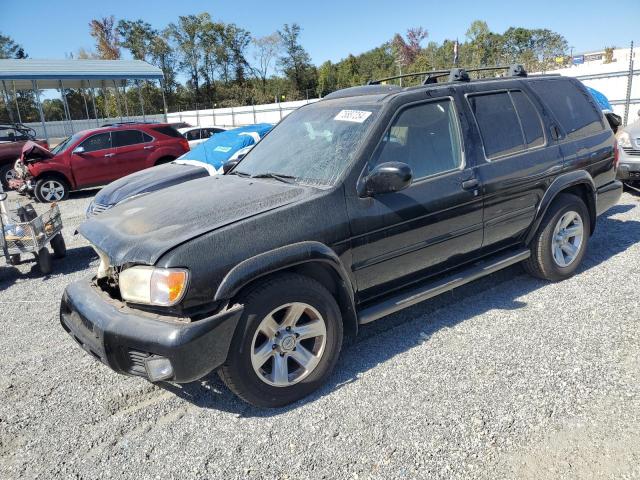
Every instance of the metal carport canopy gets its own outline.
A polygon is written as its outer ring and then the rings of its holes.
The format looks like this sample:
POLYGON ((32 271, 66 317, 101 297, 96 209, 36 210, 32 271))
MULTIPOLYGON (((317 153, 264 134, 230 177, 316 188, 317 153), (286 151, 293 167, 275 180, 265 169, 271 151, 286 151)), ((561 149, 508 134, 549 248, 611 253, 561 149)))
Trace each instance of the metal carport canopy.
POLYGON ((75 59, 55 60, 13 59, 0 59, 0 81, 4 80, 9 85, 17 90, 28 90, 33 88, 32 80, 36 80, 39 89, 60 89, 60 79, 64 84, 64 88, 102 87, 102 81, 143 80, 163 80, 162 70, 141 60, 79 60, 75 59))

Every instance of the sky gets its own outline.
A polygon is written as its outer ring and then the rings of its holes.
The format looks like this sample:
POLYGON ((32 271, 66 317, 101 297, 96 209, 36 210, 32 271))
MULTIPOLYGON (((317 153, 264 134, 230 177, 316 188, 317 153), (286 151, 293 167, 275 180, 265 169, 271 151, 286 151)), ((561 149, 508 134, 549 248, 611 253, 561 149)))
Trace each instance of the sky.
POLYGON ((93 41, 89 34, 88 24, 91 19, 111 15, 119 19, 142 19, 160 29, 180 16, 208 11, 214 19, 235 23, 257 36, 269 35, 286 23, 298 23, 302 26, 301 42, 317 66, 326 60, 337 61, 351 53, 357 54, 378 46, 398 32, 405 32, 409 27, 422 26, 429 32, 428 40, 439 42, 445 39, 464 39, 466 29, 474 19, 485 20, 493 31, 502 32, 511 26, 534 28, 548 28, 564 35, 575 53, 601 49, 607 46, 628 47, 630 40, 639 40, 640 0, 619 0, 614 3, 591 0, 572 1, 554 0, 505 1, 483 0, 432 1, 428 0, 379 1, 347 0, 298 1, 288 0, 271 2, 248 0, 237 1, 207 0, 29 0, 29 14, 24 9, 24 0, 0 0, 0 34, 8 35, 21 44, 32 58, 60 59, 80 48, 93 49, 93 41), (609 11, 602 5, 609 5, 609 11))

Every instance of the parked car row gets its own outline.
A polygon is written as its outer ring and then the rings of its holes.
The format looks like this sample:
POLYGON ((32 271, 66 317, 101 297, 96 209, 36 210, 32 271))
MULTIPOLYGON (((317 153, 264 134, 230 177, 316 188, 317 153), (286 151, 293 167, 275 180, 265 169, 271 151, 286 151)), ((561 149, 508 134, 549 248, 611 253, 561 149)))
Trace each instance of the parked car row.
POLYGON ((223 159, 229 145, 211 147, 220 134, 196 148, 210 155, 193 159, 186 155, 173 163, 135 174, 101 192, 109 210, 92 216, 78 229, 99 254, 100 263, 94 277, 69 284, 60 302, 61 326, 88 352, 117 372, 144 377, 151 381, 192 382, 216 370, 232 391, 254 406, 277 407, 299 400, 321 386, 337 364, 344 336, 356 334, 361 326, 516 263, 536 277, 556 282, 574 275, 584 257, 598 217, 619 200, 623 185, 616 179, 619 151, 612 129, 595 100, 578 80, 565 77, 527 74, 521 66, 514 66, 507 77, 472 80, 462 68, 429 76, 422 86, 405 88, 378 83, 341 90, 293 112, 271 130, 241 159, 223 159), (135 187, 154 184, 159 174, 159 188, 135 187), (117 196, 122 189, 126 202, 117 196))
POLYGON ((34 142, 46 149, 50 145, 44 140, 37 140, 35 132, 32 128, 19 124, 0 124, 0 181, 4 189, 8 189, 10 181, 15 179, 15 174, 14 164, 21 154, 22 149, 28 141, 34 142))

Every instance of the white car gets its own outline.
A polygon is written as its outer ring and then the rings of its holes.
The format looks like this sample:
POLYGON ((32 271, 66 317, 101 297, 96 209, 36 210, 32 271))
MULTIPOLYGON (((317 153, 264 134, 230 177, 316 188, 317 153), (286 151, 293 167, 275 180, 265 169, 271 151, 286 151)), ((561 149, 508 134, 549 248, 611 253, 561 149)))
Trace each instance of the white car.
POLYGON ((226 129, 219 127, 187 127, 185 128, 179 128, 178 130, 188 141, 190 148, 192 148, 197 145, 207 140, 212 136, 217 133, 225 131, 226 129))

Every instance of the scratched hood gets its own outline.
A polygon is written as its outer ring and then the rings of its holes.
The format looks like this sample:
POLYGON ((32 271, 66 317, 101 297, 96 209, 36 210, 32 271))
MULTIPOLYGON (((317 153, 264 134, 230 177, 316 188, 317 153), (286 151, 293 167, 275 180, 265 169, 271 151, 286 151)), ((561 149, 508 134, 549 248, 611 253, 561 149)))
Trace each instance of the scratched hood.
POLYGON ((181 165, 170 163, 142 170, 119 179, 102 188, 95 198, 96 203, 109 206, 118 204, 128 198, 138 195, 144 194, 203 177, 210 176, 206 169, 191 165, 181 165))
POLYGON ((268 179, 251 179, 228 175, 202 178, 132 199, 88 220, 80 226, 79 232, 109 257, 113 265, 122 265, 126 263, 153 264, 167 251, 193 238, 254 216, 301 200, 312 193, 313 189, 279 182, 268 179))

